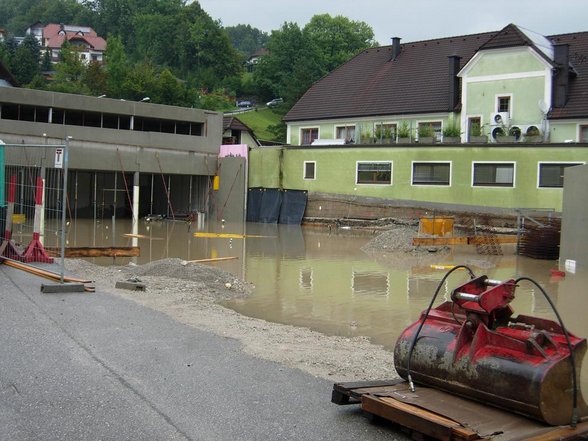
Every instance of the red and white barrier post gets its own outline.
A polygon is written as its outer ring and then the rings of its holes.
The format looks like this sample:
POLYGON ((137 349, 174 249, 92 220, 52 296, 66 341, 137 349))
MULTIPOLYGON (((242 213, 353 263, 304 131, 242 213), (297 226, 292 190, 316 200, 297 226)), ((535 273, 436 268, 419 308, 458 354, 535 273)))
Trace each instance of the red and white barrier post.
POLYGON ((21 260, 24 262, 34 262, 53 263, 54 259, 52 257, 48 256, 40 240, 40 228, 43 206, 43 180, 39 175, 36 180, 35 207, 34 223, 32 240, 31 241, 21 256, 21 260))

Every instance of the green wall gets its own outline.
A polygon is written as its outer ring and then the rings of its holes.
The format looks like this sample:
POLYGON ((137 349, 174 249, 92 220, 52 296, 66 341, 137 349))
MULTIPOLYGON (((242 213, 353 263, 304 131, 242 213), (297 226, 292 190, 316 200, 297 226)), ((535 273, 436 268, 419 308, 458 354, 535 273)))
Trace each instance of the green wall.
POLYGON ((562 188, 538 188, 538 162, 588 162, 588 146, 567 145, 521 146, 503 146, 489 144, 482 147, 463 146, 377 147, 360 146, 333 148, 262 148, 251 151, 249 178, 249 187, 281 188, 350 195, 456 204, 465 204, 491 206, 507 208, 546 208, 561 211, 562 201, 562 188), (515 162, 515 187, 472 187, 472 165, 474 161, 515 162), (411 186, 412 161, 435 161, 451 163, 451 186, 411 186), (356 184, 356 161, 392 161, 392 185, 356 184), (304 161, 316 161, 316 180, 303 179, 304 161))

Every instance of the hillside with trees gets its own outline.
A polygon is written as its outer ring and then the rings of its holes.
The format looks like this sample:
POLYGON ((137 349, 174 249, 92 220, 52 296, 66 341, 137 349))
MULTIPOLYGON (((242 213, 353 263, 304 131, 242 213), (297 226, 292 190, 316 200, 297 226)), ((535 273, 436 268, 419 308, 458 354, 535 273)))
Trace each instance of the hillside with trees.
MULTIPOLYGON (((221 111, 232 110, 238 97, 247 96, 261 103, 276 97, 284 98, 284 103, 273 110, 284 114, 307 89, 314 82, 362 50, 375 45, 373 31, 367 24, 325 14, 315 16, 302 28, 298 24, 285 22, 281 28, 268 34, 245 24, 225 28, 205 12, 197 1, 189 3, 180 0, 0 0, 0 27, 6 31, 8 37, 0 43, 0 59, 23 87, 132 100, 139 100, 147 96, 155 103, 204 108, 221 111), (104 63, 86 62, 78 56, 75 45, 63 44, 59 62, 53 64, 34 37, 24 33, 34 23, 61 23, 91 27, 108 42, 104 63), (261 48, 266 48, 268 52, 253 69, 245 69, 247 59, 261 48)), ((283 138, 283 127, 272 127, 276 139, 283 138)))

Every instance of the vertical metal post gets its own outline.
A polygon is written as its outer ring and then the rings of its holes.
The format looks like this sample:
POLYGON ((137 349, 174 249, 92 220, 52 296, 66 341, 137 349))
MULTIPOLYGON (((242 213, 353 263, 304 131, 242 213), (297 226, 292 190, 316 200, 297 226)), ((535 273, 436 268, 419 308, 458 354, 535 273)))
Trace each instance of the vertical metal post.
POLYGON ((140 172, 136 171, 133 176, 133 194, 132 217, 132 232, 135 236, 132 240, 133 246, 138 246, 138 239, 136 236, 138 234, 139 212, 140 187, 139 183, 140 177, 140 172))
POLYGON ((149 214, 152 215, 153 213, 153 207, 154 189, 154 175, 152 172, 151 177, 151 182, 150 201, 150 209, 149 214))
POLYGON ((65 242, 66 222, 67 190, 68 168, 69 142, 69 137, 66 137, 65 142, 63 158, 63 179, 62 202, 62 211, 61 234, 61 263, 60 280, 63 285, 64 282, 65 260, 65 242))

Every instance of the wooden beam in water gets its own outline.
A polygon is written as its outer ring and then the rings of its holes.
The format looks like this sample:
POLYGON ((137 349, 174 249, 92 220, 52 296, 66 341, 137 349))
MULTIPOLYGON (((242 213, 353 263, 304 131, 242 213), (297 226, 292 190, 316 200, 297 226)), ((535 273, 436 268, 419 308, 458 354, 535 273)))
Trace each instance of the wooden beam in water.
MULTIPOLYGON (((65 257, 71 258, 74 257, 136 257, 140 255, 140 247, 65 247, 65 257)), ((54 248, 46 248, 47 253, 51 256, 60 256, 60 249, 54 248)))
POLYGON ((192 260, 186 261, 186 263, 197 263, 212 262, 230 260, 234 260, 238 259, 238 256, 228 256, 228 257, 208 258, 204 259, 192 260))
POLYGON ((412 244, 416 246, 430 246, 453 245, 471 245, 480 243, 481 244, 486 243, 491 240, 495 243, 516 244, 517 240, 517 235, 495 235, 490 239, 486 236, 465 236, 443 237, 417 237, 413 238, 412 244))
POLYGON ((222 233, 220 233, 194 232, 193 235, 194 237, 211 238, 232 238, 236 239, 249 238, 271 238, 276 236, 247 235, 247 234, 222 233))

